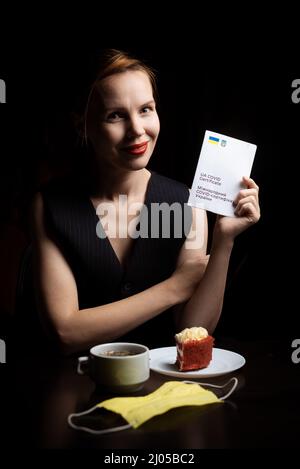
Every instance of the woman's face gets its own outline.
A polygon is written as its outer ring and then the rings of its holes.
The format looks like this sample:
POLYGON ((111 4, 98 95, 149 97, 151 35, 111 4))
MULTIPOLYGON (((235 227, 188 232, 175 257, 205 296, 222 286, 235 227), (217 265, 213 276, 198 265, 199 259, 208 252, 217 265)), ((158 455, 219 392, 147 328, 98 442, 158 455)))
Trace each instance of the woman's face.
POLYGON ((108 77, 102 80, 95 91, 90 104, 88 119, 88 135, 93 145, 97 158, 104 160, 110 166, 121 169, 137 170, 145 167, 150 159, 156 143, 160 128, 159 120, 156 110, 151 83, 147 74, 142 71, 125 71, 108 77))

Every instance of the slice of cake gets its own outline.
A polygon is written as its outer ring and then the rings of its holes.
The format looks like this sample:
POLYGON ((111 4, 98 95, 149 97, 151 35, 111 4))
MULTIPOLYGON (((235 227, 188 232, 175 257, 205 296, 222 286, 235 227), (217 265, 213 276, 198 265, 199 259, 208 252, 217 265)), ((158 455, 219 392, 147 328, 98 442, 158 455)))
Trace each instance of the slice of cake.
POLYGON ((206 329, 202 327, 194 327, 190 328, 187 328, 175 335, 177 354, 176 364, 180 371, 196 370, 204 368, 208 366, 212 358, 212 353, 214 341, 213 337, 209 335, 206 329))

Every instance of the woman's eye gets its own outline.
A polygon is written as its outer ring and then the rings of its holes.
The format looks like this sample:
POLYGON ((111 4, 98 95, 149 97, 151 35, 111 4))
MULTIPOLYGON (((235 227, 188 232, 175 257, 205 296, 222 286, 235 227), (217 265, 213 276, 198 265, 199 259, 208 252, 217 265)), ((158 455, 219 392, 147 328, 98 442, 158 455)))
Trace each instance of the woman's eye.
POLYGON ((114 121, 119 120, 123 117, 122 116, 120 112, 114 112, 110 113, 107 117, 108 122, 109 121, 114 121))
POLYGON ((143 108, 142 108, 141 112, 145 114, 150 112, 152 109, 148 106, 143 108))

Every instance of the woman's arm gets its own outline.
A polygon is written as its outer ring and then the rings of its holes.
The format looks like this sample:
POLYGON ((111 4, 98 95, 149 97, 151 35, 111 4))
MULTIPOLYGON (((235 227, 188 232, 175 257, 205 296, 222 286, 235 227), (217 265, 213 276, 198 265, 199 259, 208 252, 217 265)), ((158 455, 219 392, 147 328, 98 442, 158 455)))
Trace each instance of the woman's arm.
POLYGON ((212 245, 209 261, 204 274, 197 288, 190 299, 183 308, 180 315, 177 315, 177 329, 181 330, 187 327, 200 326, 207 328, 210 333, 213 332, 218 322, 222 308, 228 268, 230 257, 234 242, 235 237, 240 233, 259 220, 260 216, 260 212, 258 198, 258 187, 252 179, 244 178, 243 182, 246 186, 246 189, 240 191, 235 201, 236 208, 235 211, 237 217, 222 217, 218 216, 214 229, 212 245))
POLYGON ((228 269, 229 261, 233 245, 233 240, 224 241, 221 239, 213 239, 213 242, 210 257, 204 274, 197 288, 192 296, 182 310, 180 315, 177 315, 177 322, 176 326, 179 331, 187 327, 200 326, 204 327, 212 334, 218 322, 221 313, 228 269))
MULTIPOLYGON (((184 267, 188 263, 195 263, 198 265, 199 273, 199 282, 200 282, 205 272, 209 259, 209 255, 207 255, 208 227, 207 215, 205 210, 198 208, 192 207, 192 225, 187 237, 180 251, 177 261, 177 268, 183 265, 184 267)), ((182 317, 182 313, 187 302, 176 305, 173 309, 175 325, 180 329, 180 318, 182 317)))
POLYGON ((108 304, 82 310, 79 309, 77 289, 73 274, 58 245, 48 234, 45 229, 43 203, 42 196, 38 194, 33 204, 32 217, 32 236, 34 245, 35 285, 37 304, 43 322, 47 331, 57 337, 64 353, 69 353, 88 348, 98 343, 114 340, 148 320, 156 316, 166 309, 190 298, 199 281, 199 268, 196 262, 187 263, 174 272, 170 278, 142 292, 125 299, 108 304))

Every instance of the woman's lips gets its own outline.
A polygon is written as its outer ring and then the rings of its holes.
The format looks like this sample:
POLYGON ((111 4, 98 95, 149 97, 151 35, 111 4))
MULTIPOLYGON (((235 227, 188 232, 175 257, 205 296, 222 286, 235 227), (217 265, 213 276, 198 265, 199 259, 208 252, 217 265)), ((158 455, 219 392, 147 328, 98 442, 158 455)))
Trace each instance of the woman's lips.
POLYGON ((147 141, 140 144, 137 144, 126 147, 121 150, 125 151, 127 153, 134 155, 140 155, 146 152, 148 145, 148 141, 147 141))

